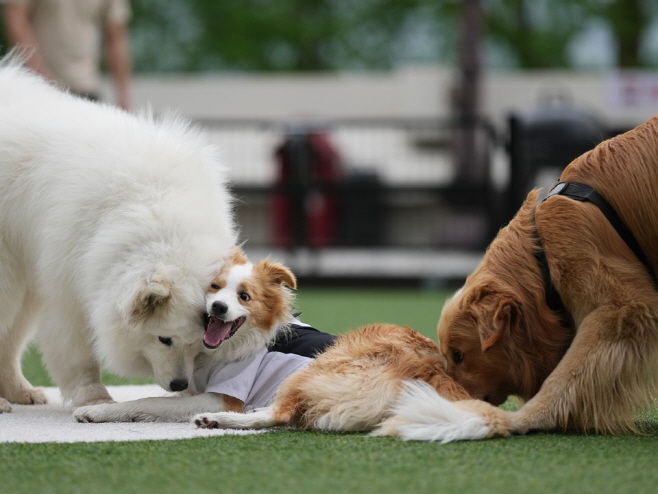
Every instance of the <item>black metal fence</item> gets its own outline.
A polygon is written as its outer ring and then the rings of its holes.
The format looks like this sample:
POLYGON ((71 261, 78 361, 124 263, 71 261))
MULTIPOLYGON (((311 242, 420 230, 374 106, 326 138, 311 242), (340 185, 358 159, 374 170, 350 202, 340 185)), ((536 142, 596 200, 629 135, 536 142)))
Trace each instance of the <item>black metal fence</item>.
POLYGON ((607 129, 590 116, 573 110, 553 108, 527 115, 511 115, 508 126, 496 129, 489 121, 464 122, 414 119, 344 120, 313 124, 244 120, 209 120, 200 122, 219 146, 229 170, 235 194, 238 199, 236 210, 243 237, 251 247, 277 248, 287 251, 339 248, 454 250, 481 252, 502 225, 510 219, 543 169, 555 170, 555 176, 574 158, 616 132, 607 129), (454 157, 455 137, 466 124, 476 128, 475 146, 483 168, 473 178, 459 170, 454 157))
POLYGON ((285 248, 361 247, 450 248, 482 249, 499 227, 503 212, 502 191, 494 185, 491 156, 502 147, 494 128, 486 121, 477 122, 477 146, 487 169, 479 180, 471 180, 458 173, 453 158, 453 137, 458 125, 453 121, 391 119, 386 120, 345 120, 319 124, 288 124, 270 121, 201 121, 218 144, 229 167, 235 194, 238 198, 237 212, 244 236, 252 244, 285 248))

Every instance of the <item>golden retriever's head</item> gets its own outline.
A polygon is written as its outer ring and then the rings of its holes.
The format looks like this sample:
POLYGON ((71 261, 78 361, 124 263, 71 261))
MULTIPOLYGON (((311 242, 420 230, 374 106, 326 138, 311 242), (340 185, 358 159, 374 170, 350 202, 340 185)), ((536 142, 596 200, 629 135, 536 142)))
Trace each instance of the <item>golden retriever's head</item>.
POLYGON ((448 361, 447 367, 448 373, 474 397, 497 405, 503 403, 510 394, 523 394, 523 371, 519 369, 513 359, 518 355, 517 340, 519 336, 519 326, 523 324, 523 315, 521 303, 511 290, 491 280, 484 281, 476 279, 468 280, 465 286, 446 302, 438 326, 438 336, 442 352, 448 361))

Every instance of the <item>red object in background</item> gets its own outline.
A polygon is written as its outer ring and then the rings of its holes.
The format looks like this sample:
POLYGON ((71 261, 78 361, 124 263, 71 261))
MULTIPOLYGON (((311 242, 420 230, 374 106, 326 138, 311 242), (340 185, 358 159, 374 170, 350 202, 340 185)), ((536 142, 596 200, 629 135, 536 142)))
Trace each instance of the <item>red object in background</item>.
POLYGON ((306 245, 310 247, 318 247, 334 245, 337 239, 338 217, 338 201, 335 193, 330 189, 341 180, 341 173, 338 153, 324 132, 310 132, 305 134, 296 134, 287 136, 285 141, 277 148, 275 154, 278 167, 278 172, 275 187, 280 189, 273 194, 271 212, 273 231, 273 244, 280 247, 291 247, 297 245, 306 245), (299 220, 302 224, 296 225, 299 220))

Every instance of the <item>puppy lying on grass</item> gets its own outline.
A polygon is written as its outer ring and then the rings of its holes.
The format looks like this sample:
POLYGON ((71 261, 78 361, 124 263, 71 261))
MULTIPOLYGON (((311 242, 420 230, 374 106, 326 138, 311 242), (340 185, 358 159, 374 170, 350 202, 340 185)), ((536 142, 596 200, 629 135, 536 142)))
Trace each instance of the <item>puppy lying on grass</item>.
MULTIPOLYGON (((394 416, 396 409, 426 387, 448 400, 470 400, 470 395, 444 372, 446 363, 436 343, 408 327, 389 324, 371 324, 339 337, 335 344, 309 364, 306 368, 291 375, 283 382, 272 405, 250 413, 206 413, 197 415, 193 420, 199 428, 262 428, 292 425, 300 428, 333 431, 374 431, 374 435, 397 435, 394 416)), ((473 423, 480 427, 477 417, 465 414, 461 430, 472 434, 476 432, 467 428, 467 422, 472 418, 476 419, 473 423)), ((461 437, 445 437, 444 441, 456 439, 461 437)))

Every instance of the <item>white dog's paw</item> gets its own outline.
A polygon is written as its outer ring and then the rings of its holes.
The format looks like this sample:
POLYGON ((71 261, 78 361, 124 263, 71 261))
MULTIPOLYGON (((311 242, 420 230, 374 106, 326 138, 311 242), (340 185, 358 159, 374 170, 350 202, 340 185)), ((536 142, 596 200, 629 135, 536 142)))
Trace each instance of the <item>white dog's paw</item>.
POLYGON ((99 405, 84 406, 74 409, 73 416, 77 422, 85 423, 104 422, 113 421, 108 419, 112 416, 105 409, 106 405, 101 404, 99 405))
POLYGON ((192 421, 198 428, 213 429, 219 428, 219 425, 215 418, 213 418, 216 414, 209 413, 211 414, 201 414, 195 415, 192 419, 192 421))
POLYGON ((4 400, 16 404, 31 405, 42 405, 47 403, 47 399, 43 391, 39 389, 30 387, 19 387, 6 394, 7 400, 4 400))
POLYGON ((76 421, 83 423, 127 422, 139 421, 141 419, 123 408, 122 404, 112 403, 80 407, 74 410, 73 415, 76 421))
POLYGON ((100 383, 93 383, 77 388, 71 398, 72 403, 76 406, 81 407, 92 406, 102 404, 110 404, 114 402, 104 385, 100 383))
POLYGON ((11 413, 12 409, 12 408, 9 402, 3 398, 0 398, 0 413, 11 413))

